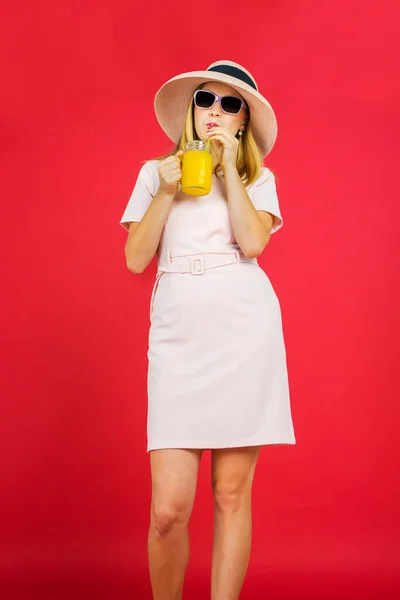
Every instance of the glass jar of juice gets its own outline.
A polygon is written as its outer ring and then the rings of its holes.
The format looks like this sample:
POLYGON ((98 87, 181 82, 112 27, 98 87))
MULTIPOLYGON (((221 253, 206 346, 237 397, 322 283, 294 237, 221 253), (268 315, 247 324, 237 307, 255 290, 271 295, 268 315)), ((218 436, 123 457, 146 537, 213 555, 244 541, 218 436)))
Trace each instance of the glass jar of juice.
POLYGON ((209 194, 211 190, 212 178, 212 156, 209 142, 194 140, 186 143, 185 152, 182 159, 182 167, 181 190, 188 195, 200 196, 209 194))

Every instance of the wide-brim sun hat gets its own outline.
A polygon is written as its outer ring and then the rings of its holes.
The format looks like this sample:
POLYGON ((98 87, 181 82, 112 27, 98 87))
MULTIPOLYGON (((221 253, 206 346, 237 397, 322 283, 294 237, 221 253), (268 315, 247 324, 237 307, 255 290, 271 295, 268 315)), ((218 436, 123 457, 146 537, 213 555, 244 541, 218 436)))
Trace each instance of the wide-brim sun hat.
POLYGON ((256 81, 249 71, 236 62, 224 60, 213 63, 204 71, 195 71, 183 73, 172 78, 162 85, 155 95, 154 106, 156 117, 161 127, 168 137, 176 144, 180 139, 189 104, 193 97, 193 93, 200 84, 213 81, 227 84, 236 90, 244 99, 249 107, 250 115, 250 127, 263 158, 269 154, 276 140, 277 134, 277 119, 270 103, 259 93, 256 81))

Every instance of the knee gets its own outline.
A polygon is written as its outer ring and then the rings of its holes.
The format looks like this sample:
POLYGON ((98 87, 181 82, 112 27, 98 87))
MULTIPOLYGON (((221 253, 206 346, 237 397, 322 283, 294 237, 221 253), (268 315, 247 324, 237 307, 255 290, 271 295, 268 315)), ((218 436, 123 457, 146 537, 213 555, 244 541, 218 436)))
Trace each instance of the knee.
POLYGON ((218 482, 215 486, 213 491, 214 495, 214 503, 217 510, 226 513, 235 513, 245 504, 249 497, 249 493, 247 489, 232 485, 218 485, 218 482))
POLYGON ((188 519, 187 512, 184 507, 168 506, 156 506, 152 508, 151 523, 157 535, 162 536, 181 529, 187 525, 188 519))

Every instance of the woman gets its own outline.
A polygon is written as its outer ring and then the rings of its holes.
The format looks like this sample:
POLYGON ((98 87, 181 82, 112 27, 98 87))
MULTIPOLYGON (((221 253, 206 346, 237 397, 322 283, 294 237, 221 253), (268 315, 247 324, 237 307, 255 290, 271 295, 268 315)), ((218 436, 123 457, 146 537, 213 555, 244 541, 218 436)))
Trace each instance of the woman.
POLYGON ((269 279, 256 261, 274 233, 283 226, 272 172, 263 165, 263 159, 273 147, 277 133, 276 119, 270 104, 259 92, 253 76, 239 64, 220 60, 203 71, 180 74, 166 82, 155 95, 155 112, 161 127, 177 145, 170 155, 146 162, 140 171, 136 184, 120 222, 129 232, 125 250, 127 266, 134 273, 142 273, 157 252, 158 270, 151 301, 150 316, 148 388, 148 436, 152 481, 151 517, 148 544, 150 575, 154 600, 171 600, 181 598, 189 553, 188 524, 194 501, 199 465, 203 450, 210 449, 215 512, 211 600, 231 600, 239 598, 249 560, 251 543, 251 488, 260 448, 266 444, 295 444, 290 404, 285 351, 279 302, 269 279), (196 140, 211 140, 213 168, 211 193, 201 197, 188 196, 180 190, 181 160, 186 142, 196 140))

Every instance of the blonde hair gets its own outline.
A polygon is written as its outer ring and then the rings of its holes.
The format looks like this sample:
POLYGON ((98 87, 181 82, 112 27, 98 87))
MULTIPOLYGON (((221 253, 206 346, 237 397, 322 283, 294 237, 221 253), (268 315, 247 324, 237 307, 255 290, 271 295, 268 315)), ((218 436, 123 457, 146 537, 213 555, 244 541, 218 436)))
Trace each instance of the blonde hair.
MULTIPOLYGON (((248 126, 250 118, 248 106, 245 104, 246 119, 245 117, 246 127, 239 139, 239 144, 236 164, 238 173, 244 184, 249 185, 255 181, 260 175, 263 164, 263 157, 256 143, 250 127, 248 126)), ((196 132, 194 122, 194 103, 193 96, 188 108, 181 136, 175 147, 168 154, 151 159, 160 161, 174 155, 180 150, 184 150, 187 142, 200 139, 196 132)), ((218 164, 215 171, 217 177, 222 180, 223 172, 222 166, 218 164)), ((202 89, 205 83, 199 86, 195 89, 202 89)))

